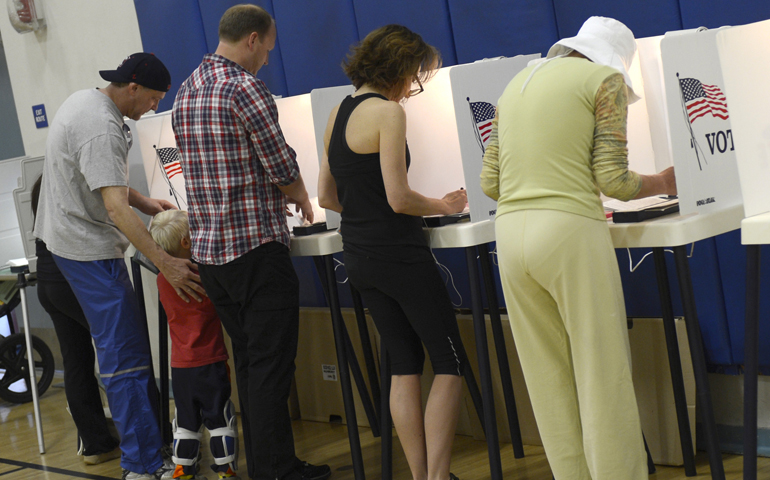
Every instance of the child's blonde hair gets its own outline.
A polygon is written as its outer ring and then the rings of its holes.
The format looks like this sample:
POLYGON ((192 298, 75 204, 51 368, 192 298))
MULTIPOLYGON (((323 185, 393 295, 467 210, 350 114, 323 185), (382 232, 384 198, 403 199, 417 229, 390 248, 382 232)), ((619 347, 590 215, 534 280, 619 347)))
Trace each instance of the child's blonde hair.
POLYGON ((158 213, 154 216, 150 224, 149 231, 155 242, 169 254, 176 255, 179 251, 182 238, 189 238, 189 225, 187 212, 182 210, 169 210, 158 213))

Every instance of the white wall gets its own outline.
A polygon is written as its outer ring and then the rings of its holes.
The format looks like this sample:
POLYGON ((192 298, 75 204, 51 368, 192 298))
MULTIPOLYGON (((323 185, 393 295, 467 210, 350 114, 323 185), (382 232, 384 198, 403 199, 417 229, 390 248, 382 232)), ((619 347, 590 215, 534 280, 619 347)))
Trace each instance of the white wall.
POLYGON ((50 121, 59 107, 69 95, 78 90, 107 85, 99 76, 98 70, 115 69, 125 57, 134 52, 143 51, 135 8, 132 0, 42 0, 42 7, 47 26, 38 32, 19 34, 12 27, 5 11, 0 14, 0 28, 26 155, 34 157, 44 154, 48 128, 36 129, 32 109, 33 105, 44 104, 50 121))

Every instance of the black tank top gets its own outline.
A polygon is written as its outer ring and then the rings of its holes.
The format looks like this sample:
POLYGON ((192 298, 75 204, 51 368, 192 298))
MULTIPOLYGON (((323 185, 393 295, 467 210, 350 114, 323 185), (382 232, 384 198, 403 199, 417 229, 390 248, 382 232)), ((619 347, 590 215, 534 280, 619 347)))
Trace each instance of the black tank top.
MULTIPOLYGON (((359 154, 352 151, 347 144, 345 133, 349 118, 355 108, 365 100, 375 97, 387 100, 384 96, 374 93, 367 93, 355 97, 349 96, 343 100, 338 110, 330 140, 328 155, 331 174, 335 179, 339 201, 343 208, 341 216, 341 231, 345 252, 383 260, 404 262, 433 261, 422 229, 422 217, 395 213, 389 205, 382 175, 379 153, 359 154)), ((406 145, 406 168, 410 166, 410 153, 406 145)))

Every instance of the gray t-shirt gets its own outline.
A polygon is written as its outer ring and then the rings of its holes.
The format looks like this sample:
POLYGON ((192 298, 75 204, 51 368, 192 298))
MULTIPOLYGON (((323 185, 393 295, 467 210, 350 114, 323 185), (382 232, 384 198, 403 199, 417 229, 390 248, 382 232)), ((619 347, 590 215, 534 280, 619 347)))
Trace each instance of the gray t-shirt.
POLYGON ((88 261, 121 258, 130 243, 109 217, 100 190, 103 186, 128 186, 128 161, 129 137, 124 131, 123 116, 113 101, 97 89, 77 91, 65 101, 56 113, 48 134, 40 198, 34 232, 35 236, 45 241, 49 250, 58 256, 77 261, 88 261))

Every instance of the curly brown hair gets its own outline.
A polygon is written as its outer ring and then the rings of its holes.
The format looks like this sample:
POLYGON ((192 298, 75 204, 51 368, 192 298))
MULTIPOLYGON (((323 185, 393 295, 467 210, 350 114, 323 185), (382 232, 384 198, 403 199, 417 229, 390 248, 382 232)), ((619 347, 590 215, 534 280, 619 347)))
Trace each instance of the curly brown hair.
POLYGON ((366 83, 377 89, 393 92, 403 87, 406 82, 412 83, 415 79, 425 84, 442 64, 441 56, 438 50, 424 41, 420 35, 401 25, 386 25, 371 32, 360 42, 353 46, 342 66, 345 73, 357 90, 366 83))

